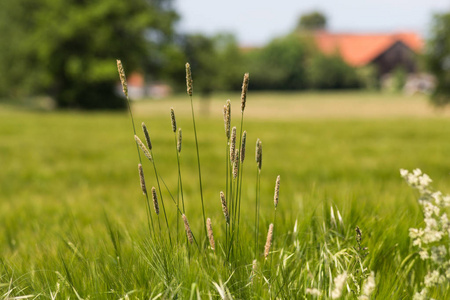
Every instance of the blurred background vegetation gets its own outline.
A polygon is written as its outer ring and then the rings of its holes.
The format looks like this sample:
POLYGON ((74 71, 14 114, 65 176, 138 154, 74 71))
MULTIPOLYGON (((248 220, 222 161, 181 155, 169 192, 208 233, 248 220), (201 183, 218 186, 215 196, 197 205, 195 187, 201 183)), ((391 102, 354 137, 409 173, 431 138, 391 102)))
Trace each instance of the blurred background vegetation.
MULTIPOLYGON (((110 0, 85 1, 79 0, 59 1, 55 0, 3 0, 0 9, 0 29, 2 33, 0 46, 0 98, 14 101, 43 95, 52 99, 58 108, 97 109, 105 108, 123 109, 125 105, 117 92, 116 58, 122 59, 128 74, 135 72, 143 75, 145 83, 154 82, 167 84, 175 92, 184 90, 184 62, 189 61, 196 76, 195 89, 204 99, 208 99, 213 91, 239 90, 243 72, 251 72, 251 88, 255 90, 355 89, 378 89, 381 85, 379 72, 372 66, 356 67, 348 64, 338 52, 330 55, 319 52, 313 37, 315 32, 325 30, 328 26, 326 16, 316 11, 300 16, 295 29, 259 48, 240 47, 235 37, 225 33, 212 36, 197 34, 180 34, 174 29, 179 16, 172 6, 170 0, 132 0, 128 1, 110 0)), ((449 102, 450 86, 450 14, 434 15, 433 25, 425 53, 416 57, 419 67, 417 71, 433 73, 437 81, 433 99, 438 105, 449 102)), ((400 91, 405 83, 405 72, 400 68, 392 73, 391 88, 400 91)))

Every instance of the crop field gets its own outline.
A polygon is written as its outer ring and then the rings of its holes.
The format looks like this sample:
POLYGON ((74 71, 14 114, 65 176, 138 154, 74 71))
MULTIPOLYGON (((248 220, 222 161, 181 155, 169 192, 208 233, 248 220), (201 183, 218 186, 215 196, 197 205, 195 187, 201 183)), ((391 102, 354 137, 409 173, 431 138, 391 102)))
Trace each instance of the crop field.
MULTIPOLYGON (((410 299, 425 288, 424 277, 435 269, 435 261, 423 260, 409 235, 409 228, 424 228, 424 215, 418 201, 419 193, 410 187, 400 175, 400 168, 411 170, 419 168, 433 179, 431 186, 445 194, 450 193, 450 110, 435 110, 428 104, 426 96, 404 96, 363 92, 309 93, 261 93, 249 91, 243 127, 247 132, 247 152, 241 171, 240 235, 233 237, 231 249, 229 227, 225 225, 219 193, 226 190, 227 139, 224 130, 223 109, 226 99, 231 98, 231 124, 240 132, 240 92, 215 94, 208 102, 193 94, 202 176, 202 193, 206 218, 211 218, 215 241, 215 250, 211 249, 205 233, 199 185, 196 150, 189 98, 184 95, 158 100, 145 100, 132 103, 137 135, 144 141, 140 124, 145 121, 151 138, 153 159, 162 180, 160 189, 167 215, 167 225, 162 212, 157 217, 152 208, 153 228, 148 222, 147 203, 139 185, 138 160, 130 117, 127 113, 103 112, 35 111, 0 104, 0 298, 11 299, 230 299, 410 299), (170 107, 174 108, 178 127, 184 132, 180 160, 185 210, 195 241, 190 245, 186 238, 185 227, 176 206, 178 182, 176 139, 171 126, 170 107), (262 141, 263 156, 258 193, 255 145, 258 138, 262 141), (278 174, 281 179, 278 205, 274 216, 274 187, 278 174), (258 235, 255 243, 255 202, 258 194, 260 201, 258 235), (268 256, 265 247, 270 223, 275 225, 268 256)), ((443 273, 438 285, 427 288, 428 298, 450 299, 449 282, 443 273)), ((140 154, 151 202, 151 186, 158 187, 152 163, 140 154)), ((449 264, 450 253, 443 253, 441 265, 449 264)), ((448 234, 434 246, 450 244, 448 234)))

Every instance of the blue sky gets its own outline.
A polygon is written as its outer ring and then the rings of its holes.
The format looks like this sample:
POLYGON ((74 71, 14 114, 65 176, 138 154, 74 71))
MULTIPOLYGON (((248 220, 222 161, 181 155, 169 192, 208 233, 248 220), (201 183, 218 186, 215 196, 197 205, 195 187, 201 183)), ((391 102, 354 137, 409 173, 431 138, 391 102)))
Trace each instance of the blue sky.
POLYGON ((174 5, 181 18, 177 28, 183 33, 197 33, 212 34, 220 32, 227 32, 235 34, 240 44, 247 46, 264 44, 274 37, 287 33, 294 28, 299 15, 314 10, 319 10, 325 13, 328 19, 329 29, 336 32, 386 32, 398 30, 409 30, 416 31, 425 36, 433 13, 450 11, 450 0, 302 0, 298 1, 290 0, 261 0, 257 1, 241 0, 175 0, 174 5))

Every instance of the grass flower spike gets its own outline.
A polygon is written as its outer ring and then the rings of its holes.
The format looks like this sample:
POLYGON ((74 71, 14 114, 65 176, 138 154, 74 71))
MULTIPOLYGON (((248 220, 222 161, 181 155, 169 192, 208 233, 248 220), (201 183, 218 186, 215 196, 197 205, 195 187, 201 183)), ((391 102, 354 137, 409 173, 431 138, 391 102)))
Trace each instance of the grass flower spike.
POLYGON ((144 195, 148 194, 147 193, 145 181, 144 174, 142 166, 143 165, 139 163, 138 165, 138 169, 139 173, 140 183, 141 189, 144 195))
POLYGON ((215 250, 215 244, 213 232, 212 227, 212 223, 210 218, 207 218, 207 232, 210 245, 212 250, 215 250))
POLYGON ((152 194, 152 198, 154 206, 155 213, 158 215, 159 215, 159 208, 157 196, 156 189, 155 187, 152 187, 152 191, 151 189, 152 194))
POLYGON ((176 119, 175 120, 175 115, 173 107, 170 110, 171 118, 172 130, 175 134, 177 128, 176 119))
POLYGON ((136 134, 134 137, 136 141, 146 157, 151 161, 152 161, 152 157, 148 149, 147 148, 142 142, 136 134))
POLYGON ((181 151, 182 143, 182 130, 183 129, 179 128, 178 133, 177 146, 177 150, 180 154, 181 151))
POLYGON ((246 139, 247 133, 248 132, 244 131, 242 137, 241 147, 240 152, 240 159, 241 165, 244 161, 246 152, 246 139))
POLYGON ((225 121, 225 128, 227 139, 230 139, 230 135, 231 121, 231 101, 228 99, 226 103, 225 121))
POLYGON ((224 193, 221 190, 220 195, 220 196, 222 208, 223 213, 227 224, 229 224, 229 215, 228 210, 224 193))
POLYGON ((143 130, 143 131, 147 145, 149 150, 152 150, 152 146, 150 137, 146 126, 144 122, 143 121, 141 125, 143 130))
POLYGON ((194 240, 193 239, 193 235, 187 218, 184 213, 182 216, 182 220, 183 218, 186 233, 189 243, 192 244, 194 240))
POLYGON ((278 204, 279 198, 280 179, 280 175, 278 175, 276 181, 274 195, 274 206, 276 210, 278 204))
POLYGON ((274 225, 270 223, 268 232, 265 246, 264 251, 264 256, 266 260, 270 252, 270 250, 272 243, 273 237, 273 233, 274 225))
POLYGON ((186 66, 186 78, 187 94, 190 96, 192 96, 193 92, 193 82, 192 77, 191 68, 189 63, 186 63, 185 68, 186 66))
POLYGON ((236 139, 236 127, 233 127, 232 129, 230 145, 230 159, 231 163, 234 163, 235 159, 236 139))
POLYGON ((241 112, 245 112, 244 111, 246 104, 246 100, 248 88, 249 80, 249 73, 245 73, 244 76, 242 87, 241 98, 241 112))
POLYGON ((126 78, 122 63, 121 64, 121 60, 116 60, 117 64, 118 71, 122 87, 124 95, 128 98, 128 91, 126 78))

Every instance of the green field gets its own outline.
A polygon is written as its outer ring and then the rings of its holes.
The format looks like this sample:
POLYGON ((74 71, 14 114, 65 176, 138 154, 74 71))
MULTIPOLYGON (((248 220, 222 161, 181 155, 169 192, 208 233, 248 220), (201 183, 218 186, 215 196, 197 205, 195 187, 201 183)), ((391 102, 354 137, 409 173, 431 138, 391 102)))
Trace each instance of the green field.
MULTIPOLYGON (((149 239, 145 199, 140 190, 137 168, 138 161, 129 114, 121 113, 98 113, 34 111, 2 105, 0 112, 0 298, 24 297, 49 299, 60 289, 55 299, 115 299, 127 297, 131 299, 168 298, 220 298, 219 291, 212 282, 221 284, 237 299, 260 298, 303 298, 306 288, 332 289, 333 278, 341 271, 339 251, 351 251, 356 244, 354 228, 359 225, 363 233, 362 243, 370 252, 363 260, 364 266, 375 272, 376 286, 373 299, 409 299, 419 290, 428 266, 420 260, 408 234, 409 228, 423 226, 423 217, 415 193, 400 176, 399 169, 420 168, 434 179, 433 186, 447 193, 450 176, 450 111, 435 111, 422 95, 413 97, 355 92, 336 93, 249 93, 244 127, 247 131, 247 156, 243 168, 241 241, 239 258, 228 264, 220 248, 224 243, 223 215, 218 193, 225 187, 225 140, 222 107, 228 97, 232 97, 232 125, 239 127, 239 93, 214 95, 207 109, 196 110, 206 215, 212 219, 217 248, 215 256, 207 247, 186 247, 184 228, 180 222, 178 247, 169 248, 162 220, 163 245, 149 239), (254 283, 249 281, 254 256, 255 144, 257 137, 263 142, 263 160, 261 176, 260 262, 261 270, 254 283), (262 255, 268 227, 273 220, 273 190, 276 176, 281 175, 281 189, 271 257, 266 263, 262 255), (334 225, 330 215, 330 206, 342 214, 343 224, 334 225), (297 219, 297 233, 292 232, 297 219)), ((201 244, 203 227, 198 184, 196 155, 189 100, 185 95, 169 99, 136 102, 133 106, 139 136, 143 137, 139 124, 143 121, 147 124, 152 139, 154 159, 159 172, 174 195, 177 189, 177 164, 169 111, 171 105, 175 108, 178 126, 184 130, 181 162, 186 211, 192 230, 201 244)), ((176 240, 177 213, 167 191, 162 189, 173 240, 176 240)), ((147 186, 156 185, 151 163, 144 161, 147 186)), ((445 283, 432 294, 439 299, 450 297, 449 284, 445 283)), ((349 273, 356 270, 354 257, 348 256, 349 273)), ((357 299, 350 291, 344 291, 344 297, 357 299)), ((201 103, 194 97, 197 109, 201 103)))

